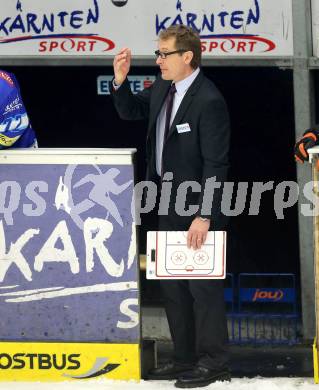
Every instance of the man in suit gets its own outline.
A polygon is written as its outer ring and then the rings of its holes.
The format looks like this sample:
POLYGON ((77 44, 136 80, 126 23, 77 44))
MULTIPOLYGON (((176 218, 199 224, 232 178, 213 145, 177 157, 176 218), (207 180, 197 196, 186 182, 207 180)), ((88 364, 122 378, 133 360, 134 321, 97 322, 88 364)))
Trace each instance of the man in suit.
MULTIPOLYGON (((161 73, 152 86, 135 95, 131 93, 127 77, 131 62, 131 52, 127 47, 121 50, 114 60, 113 100, 120 117, 129 120, 148 119, 147 143, 148 179, 159 183, 160 191, 165 191, 165 182, 171 183, 172 188, 170 202, 166 215, 159 214, 159 230, 176 231, 188 231, 187 240, 188 246, 196 250, 204 243, 209 230, 224 230, 226 221, 220 209, 222 183, 226 180, 228 166, 229 132, 229 117, 224 99, 213 83, 205 77, 199 67, 201 62, 201 50, 200 39, 197 33, 191 29, 182 25, 176 25, 162 31, 159 36, 156 62, 160 69, 161 73), (202 200, 209 195, 209 191, 214 191, 214 198, 208 211, 202 200), (187 189, 181 197, 180 188, 187 189), (194 182, 199 182, 201 186, 194 186, 194 182)), ((178 379, 174 386, 182 388, 205 386, 218 380, 230 380, 227 352, 227 327, 223 291, 223 282, 219 280, 164 280, 161 285, 166 303, 165 307, 174 346, 174 360, 149 372, 149 379, 178 379)))

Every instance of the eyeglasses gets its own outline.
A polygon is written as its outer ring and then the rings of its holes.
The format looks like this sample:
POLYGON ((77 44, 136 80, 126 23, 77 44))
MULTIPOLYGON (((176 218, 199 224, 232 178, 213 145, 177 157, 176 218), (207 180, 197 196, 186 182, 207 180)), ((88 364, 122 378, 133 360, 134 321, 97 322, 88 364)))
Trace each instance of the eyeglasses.
POLYGON ((177 50, 169 52, 161 52, 160 50, 156 50, 155 53, 155 54, 157 58, 160 57, 162 59, 166 59, 167 57, 167 56, 177 53, 182 53, 188 51, 184 49, 180 49, 178 50, 177 50))

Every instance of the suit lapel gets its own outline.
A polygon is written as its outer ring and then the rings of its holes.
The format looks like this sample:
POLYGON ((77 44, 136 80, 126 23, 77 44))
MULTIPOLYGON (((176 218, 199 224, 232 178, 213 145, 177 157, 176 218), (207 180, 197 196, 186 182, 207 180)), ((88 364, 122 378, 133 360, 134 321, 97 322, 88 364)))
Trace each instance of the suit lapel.
POLYGON ((203 78, 203 75, 201 71, 196 78, 187 91, 177 111, 171 126, 169 130, 168 135, 166 141, 174 132, 174 130, 177 124, 179 124, 186 112, 202 82, 203 78))

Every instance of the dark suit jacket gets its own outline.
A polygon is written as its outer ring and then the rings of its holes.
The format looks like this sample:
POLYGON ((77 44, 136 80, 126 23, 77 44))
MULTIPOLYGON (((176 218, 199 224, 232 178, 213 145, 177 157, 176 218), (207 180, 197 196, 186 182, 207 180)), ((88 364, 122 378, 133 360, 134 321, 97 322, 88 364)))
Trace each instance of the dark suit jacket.
MULTIPOLYGON (((173 172, 173 185, 171 199, 174 199, 178 186, 185 181, 195 181, 201 183, 201 192, 187 192, 186 209, 193 204, 201 205, 204 193, 206 180, 215 176, 217 182, 223 183, 226 179, 228 168, 228 154, 230 133, 229 118, 225 101, 215 85, 200 72, 187 91, 177 112, 169 131, 168 136, 163 148, 162 164, 164 172, 173 172), (191 131, 179 134, 175 125, 189 123, 191 131)), ((121 118, 128 120, 135 120, 148 119, 147 147, 148 181, 158 176, 155 167, 156 120, 167 95, 171 82, 163 80, 160 75, 152 86, 133 96, 127 79, 117 91, 112 93, 115 106, 121 118)), ((187 230, 195 215, 180 217, 175 210, 175 200, 170 205, 168 217, 161 217, 162 227, 168 230, 187 230)), ((214 198, 210 214, 202 212, 201 207, 196 214, 208 217, 212 219, 211 229, 216 230, 224 229, 226 221, 221 214, 220 207, 222 189, 214 191, 214 198)), ((206 191, 211 191, 207 186, 206 191)))

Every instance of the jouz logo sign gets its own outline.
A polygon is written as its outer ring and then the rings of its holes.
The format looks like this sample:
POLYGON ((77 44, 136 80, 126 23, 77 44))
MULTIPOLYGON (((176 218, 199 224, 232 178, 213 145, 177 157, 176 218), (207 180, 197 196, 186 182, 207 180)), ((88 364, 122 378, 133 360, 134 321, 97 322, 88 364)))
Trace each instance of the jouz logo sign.
POLYGON ((253 296, 252 302, 263 300, 264 301, 279 301, 283 299, 284 293, 282 290, 274 290, 276 291, 264 289, 259 289, 257 288, 253 296))

